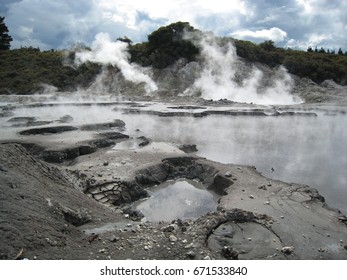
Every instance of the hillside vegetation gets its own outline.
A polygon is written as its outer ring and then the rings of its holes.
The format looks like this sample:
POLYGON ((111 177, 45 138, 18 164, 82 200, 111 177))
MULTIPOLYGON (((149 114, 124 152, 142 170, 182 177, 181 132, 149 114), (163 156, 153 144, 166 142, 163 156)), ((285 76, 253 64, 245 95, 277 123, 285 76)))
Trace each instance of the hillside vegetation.
POLYGON ((30 48, 24 48, 5 51, 0 51, 0 94, 30 94, 42 90, 45 85, 51 85, 56 87, 60 90, 72 90, 79 86, 88 86, 95 76, 100 70, 100 66, 95 64, 89 63, 81 65, 78 69, 63 64, 66 58, 65 52, 59 51, 48 51, 42 52, 37 49, 29 47, 30 48))
MULTIPOLYGON (((44 84, 54 86, 60 91, 74 90, 79 87, 88 87, 93 81, 95 77, 101 70, 101 66, 93 63, 85 63, 77 67, 71 67, 74 56, 73 49, 69 52, 52 50, 43 52, 36 48, 28 47, 11 50, 0 50, 0 94, 28 94, 42 90, 44 84)), ((347 85, 347 55, 341 51, 337 53, 323 50, 315 51, 305 51, 291 50, 275 47, 271 40, 258 45, 250 42, 226 38, 233 41, 238 55, 247 61, 261 63, 273 67, 284 65, 289 72, 300 77, 307 77, 318 83, 330 79, 341 85, 347 85)), ((184 58, 188 61, 195 61, 199 59, 199 46, 185 39, 186 30, 199 36, 203 33, 193 28, 189 23, 177 22, 159 29, 148 35, 148 41, 137 44, 132 44, 130 39, 118 38, 129 44, 129 51, 131 55, 131 61, 144 66, 151 66, 158 69, 162 69, 172 64, 180 58, 184 58)))

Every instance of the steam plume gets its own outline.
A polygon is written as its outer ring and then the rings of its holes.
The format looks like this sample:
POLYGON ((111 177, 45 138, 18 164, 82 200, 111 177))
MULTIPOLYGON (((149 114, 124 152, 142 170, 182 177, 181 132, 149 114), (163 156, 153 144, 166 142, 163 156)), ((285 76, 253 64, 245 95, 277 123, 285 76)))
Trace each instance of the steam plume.
POLYGON ((144 69, 137 65, 129 62, 129 54, 127 51, 127 43, 122 42, 120 41, 112 42, 109 34, 105 33, 100 33, 96 35, 95 40, 92 44, 91 51, 87 50, 82 51, 76 53, 76 60, 75 60, 77 64, 82 63, 89 61, 91 62, 100 63, 104 65, 111 65, 116 67, 120 70, 123 75, 125 79, 138 84, 141 83, 145 83, 145 89, 147 93, 157 90, 157 86, 153 80, 148 75, 144 73, 144 69))
POLYGON ((263 79, 265 79, 263 71, 254 66, 249 70, 250 67, 242 63, 238 58, 235 47, 229 42, 223 45, 217 42, 217 40, 212 34, 205 34, 196 42, 200 47, 204 63, 203 69, 200 77, 194 82, 193 89, 200 91, 203 98, 216 100, 221 99, 226 99, 238 102, 244 102, 260 104, 294 104, 302 102, 299 98, 294 97, 291 93, 293 82, 291 78, 284 67, 279 67, 271 81, 269 87, 264 85, 263 79))

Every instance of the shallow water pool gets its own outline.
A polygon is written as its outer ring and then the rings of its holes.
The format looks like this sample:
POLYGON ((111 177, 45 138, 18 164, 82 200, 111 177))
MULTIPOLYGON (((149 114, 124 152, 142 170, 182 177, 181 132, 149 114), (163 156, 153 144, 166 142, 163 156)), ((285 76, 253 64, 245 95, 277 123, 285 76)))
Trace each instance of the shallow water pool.
POLYGON ((208 212, 216 210, 217 206, 217 197, 209 191, 207 190, 198 182, 190 180, 179 180, 177 181, 168 181, 150 189, 150 197, 147 199, 138 203, 136 209, 142 212, 147 220, 154 221, 171 221, 177 219, 195 219, 208 212))

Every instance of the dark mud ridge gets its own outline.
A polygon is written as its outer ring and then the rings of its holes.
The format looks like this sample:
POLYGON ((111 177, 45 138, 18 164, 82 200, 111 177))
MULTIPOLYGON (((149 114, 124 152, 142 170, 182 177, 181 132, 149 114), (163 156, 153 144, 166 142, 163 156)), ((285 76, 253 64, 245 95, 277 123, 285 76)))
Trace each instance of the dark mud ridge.
MULTIPOLYGON (((52 163, 61 163, 65 162, 70 163, 77 158, 84 155, 88 155, 94 153, 99 149, 104 148, 115 146, 118 142, 125 139, 129 139, 129 136, 118 132, 105 132, 98 135, 97 139, 90 140, 78 143, 71 147, 65 147, 61 149, 57 150, 53 150, 45 148, 39 144, 26 142, 12 141, 12 143, 17 143, 21 145, 27 149, 31 153, 41 159, 47 162, 52 163)), ((140 144, 145 145, 142 141, 140 144)), ((147 138, 146 141, 150 141, 147 138)))
MULTIPOLYGON (((51 134, 59 134, 65 132, 78 130, 79 129, 83 131, 90 131, 107 130, 113 128, 123 128, 125 127, 125 123, 121 120, 117 119, 112 122, 103 123, 91 124, 83 125, 78 128, 79 127, 69 126, 55 126, 36 128, 29 129, 20 131, 19 134, 22 135, 26 135, 51 134)), ((29 124, 28 122, 24 125, 26 126, 31 126, 29 120, 29 124)), ((27 118, 19 118, 22 119, 29 119, 27 118)), ((50 122, 43 122, 45 124, 50 122)))

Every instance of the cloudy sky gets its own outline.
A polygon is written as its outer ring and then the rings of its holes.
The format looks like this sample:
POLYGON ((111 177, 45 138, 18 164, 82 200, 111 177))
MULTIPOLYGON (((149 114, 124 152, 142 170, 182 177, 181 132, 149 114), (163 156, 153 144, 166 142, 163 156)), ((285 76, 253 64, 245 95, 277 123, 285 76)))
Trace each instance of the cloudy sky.
POLYGON ((13 39, 12 48, 27 46, 39 47, 43 50, 52 48, 59 49, 68 47, 78 42, 82 42, 88 45, 94 40, 95 35, 101 32, 107 32, 114 38, 126 35, 135 42, 145 41, 150 33, 159 27, 178 21, 188 21, 194 27, 204 31, 213 31, 216 35, 233 37, 252 41, 258 43, 267 40, 273 40, 277 46, 305 49, 309 46, 336 49, 340 47, 347 51, 347 0, 198 0, 162 0, 158 1, 132 0, 0 0, 0 15, 5 17, 5 22, 13 39))

